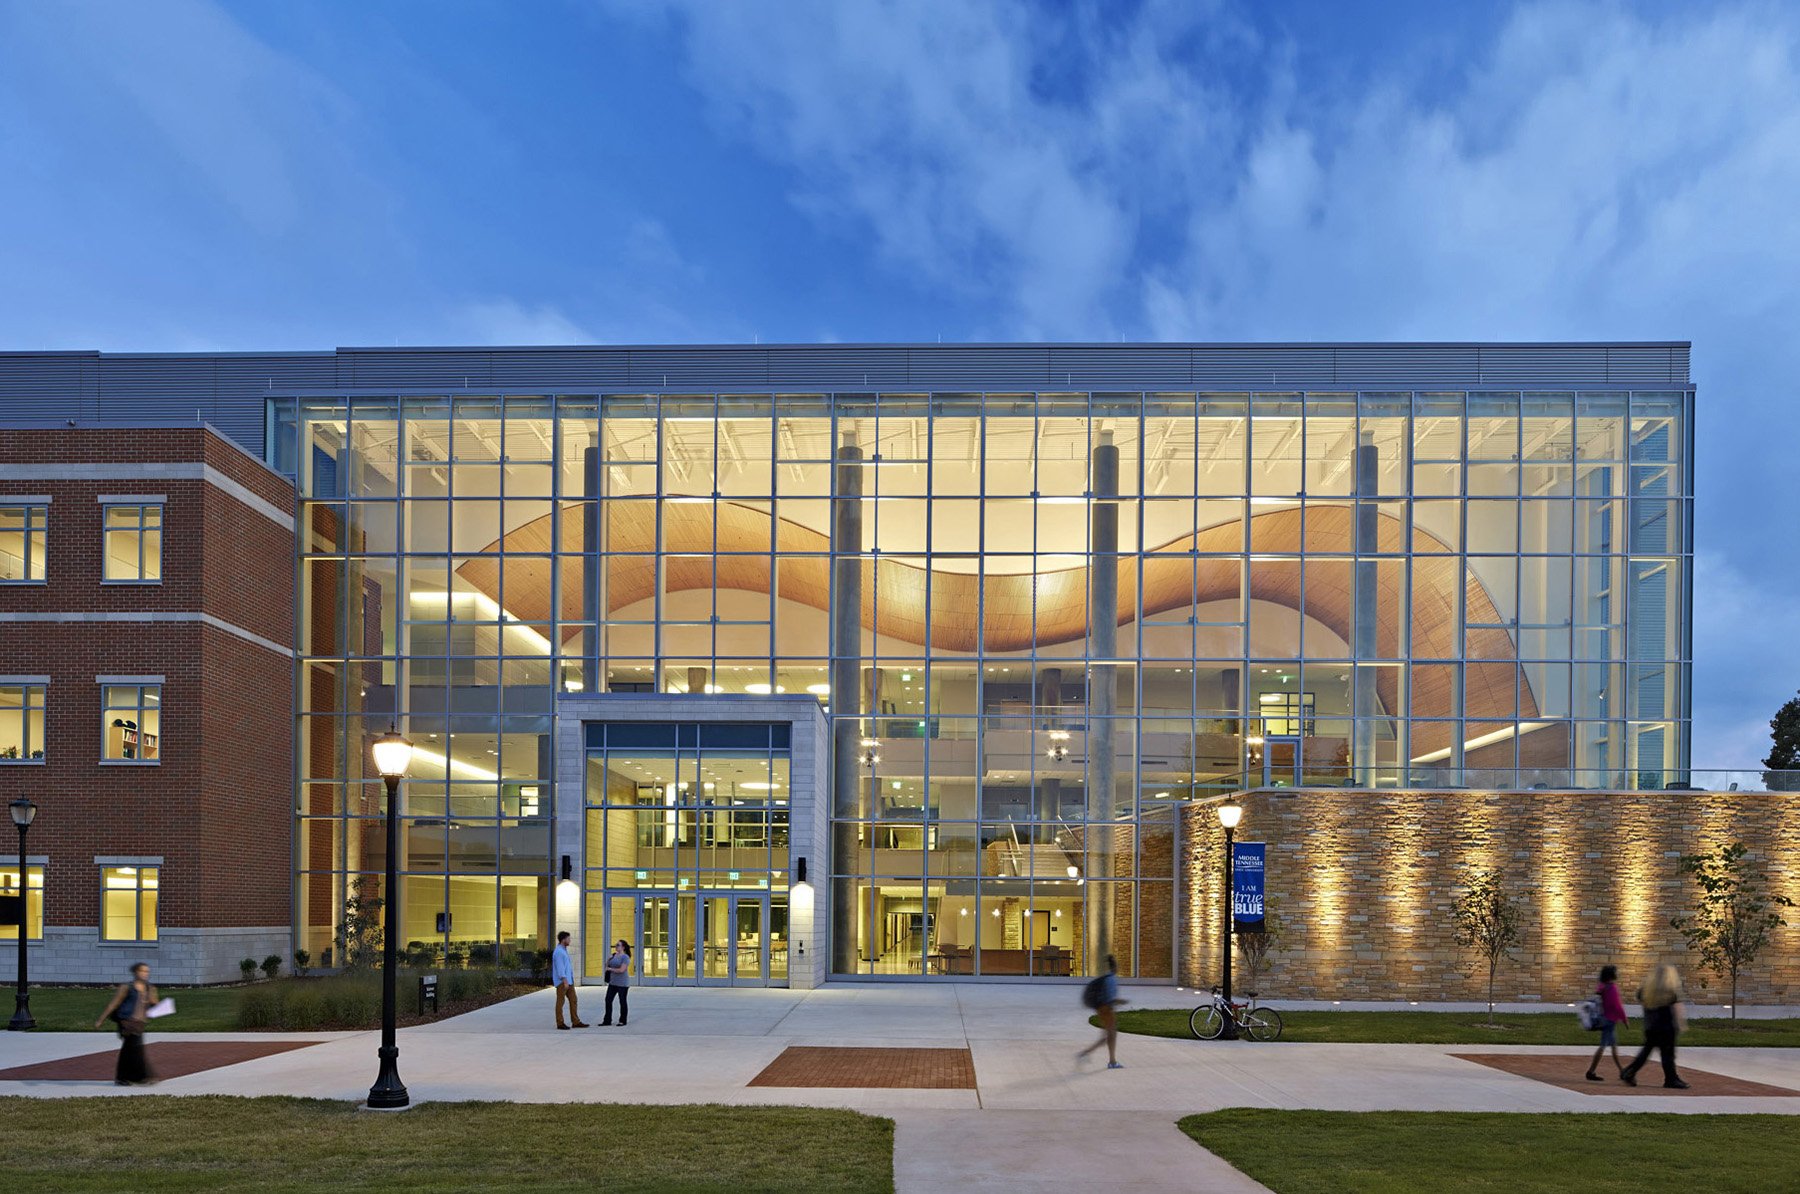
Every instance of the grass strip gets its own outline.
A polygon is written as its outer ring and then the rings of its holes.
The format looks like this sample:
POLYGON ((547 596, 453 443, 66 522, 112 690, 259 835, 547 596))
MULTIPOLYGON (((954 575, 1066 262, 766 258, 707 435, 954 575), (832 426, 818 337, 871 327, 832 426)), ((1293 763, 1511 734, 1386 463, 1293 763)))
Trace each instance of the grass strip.
MULTIPOLYGON (((1581 1030, 1572 1011, 1496 1014, 1493 1028, 1484 1012, 1366 1011, 1284 1011, 1275 1003, 1285 1022, 1281 1042, 1562 1045, 1592 1048, 1598 1045, 1598 1033, 1581 1030)), ((1680 1042, 1682 1047, 1728 1046, 1800 1047, 1800 1018, 1744 1020, 1692 1019, 1680 1042)), ((1190 1009, 1146 1009, 1121 1011, 1118 1020, 1121 1032, 1194 1040, 1189 1028, 1190 1009)), ((1641 1021, 1635 1018, 1620 1036, 1620 1046, 1641 1041, 1641 1021)))
POLYGON ((312 1099, 148 1096, 130 1098, 0 1098, 0 1142, 8 1188, 68 1191, 180 1191, 253 1188, 264 1194, 318 1189, 472 1191, 500 1189, 706 1192, 717 1191, 893 1191, 893 1121, 842 1110, 774 1106, 462 1103, 424 1103, 402 1113, 361 1112, 344 1103, 312 1099))
POLYGON ((1793 1117, 1777 1115, 1553 1114, 1427 1112, 1337 1112, 1230 1109, 1179 1120, 1181 1131, 1278 1194, 1437 1194, 1445 1191, 1532 1194, 1578 1190, 1585 1194, 1639 1194, 1646 1189, 1702 1189, 1711 1194, 1760 1194, 1789 1187, 1800 1170, 1800 1135, 1793 1117))

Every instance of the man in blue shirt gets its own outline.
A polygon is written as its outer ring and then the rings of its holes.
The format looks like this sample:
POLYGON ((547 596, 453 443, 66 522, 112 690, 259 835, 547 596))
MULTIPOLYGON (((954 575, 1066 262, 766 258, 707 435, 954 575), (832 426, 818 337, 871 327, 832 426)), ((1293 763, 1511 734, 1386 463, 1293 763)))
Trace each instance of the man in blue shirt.
POLYGON ((569 932, 564 931, 557 934, 557 944, 552 952, 551 963, 551 977, 556 989, 555 1020, 557 1029, 584 1028, 589 1025, 579 1019, 575 978, 568 946, 571 936, 569 932), (564 1023, 563 1006, 567 1003, 570 1023, 564 1023))

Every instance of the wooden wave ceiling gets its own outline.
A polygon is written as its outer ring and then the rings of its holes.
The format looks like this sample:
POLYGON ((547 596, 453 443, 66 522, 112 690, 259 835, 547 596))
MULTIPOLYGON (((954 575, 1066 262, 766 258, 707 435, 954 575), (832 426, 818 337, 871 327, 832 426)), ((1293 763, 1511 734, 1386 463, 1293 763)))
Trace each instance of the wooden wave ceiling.
MULTIPOLYGON (((736 590, 766 595, 772 586, 770 549, 782 560, 773 580, 779 598, 827 611, 829 598, 829 536, 753 506, 724 502, 609 502, 605 541, 608 559, 606 586, 608 614, 655 596, 656 512, 661 513, 667 591, 736 590)), ((930 569, 896 559, 870 559, 863 562, 862 626, 892 638, 943 653, 1013 652, 1081 639, 1088 631, 1088 568, 1074 567, 1033 574, 982 575, 930 569)), ((1291 507, 1255 514, 1250 519, 1250 598, 1300 611, 1350 643, 1354 599, 1352 562, 1312 560, 1303 601, 1299 560, 1262 558, 1264 554, 1348 555, 1355 540, 1351 505, 1314 505, 1306 511, 1291 507)), ((550 551, 580 556, 587 508, 573 505, 562 512, 561 543, 553 546, 551 515, 523 524, 457 569, 461 577, 499 603, 503 578, 506 611, 524 622, 547 626, 552 605, 550 551)), ((1142 555, 1142 607, 1145 616, 1238 597, 1244 527, 1236 520, 1177 538, 1142 555)), ((1462 560, 1430 533, 1414 528, 1412 568, 1411 656, 1417 660, 1455 660, 1457 586, 1463 583, 1469 623, 1501 622, 1492 598, 1472 574, 1464 583, 1462 560)), ((1537 705, 1505 629, 1494 626, 1466 631, 1465 717, 1505 722, 1521 719, 1536 717, 1537 705)), ((1377 569, 1377 656, 1390 660, 1401 655, 1399 568, 1377 569)), ((1450 668, 1413 669, 1412 708, 1427 715, 1451 714, 1450 668)), ((1132 621, 1138 601, 1138 556, 1124 552, 1117 563, 1120 625, 1132 621)), ((1379 551, 1399 554, 1406 527, 1385 512, 1378 520, 1379 551)), ((1390 714, 1399 704, 1397 668, 1382 668, 1377 695, 1390 714)), ((582 617, 580 585, 565 582, 560 618, 577 624, 582 617)))

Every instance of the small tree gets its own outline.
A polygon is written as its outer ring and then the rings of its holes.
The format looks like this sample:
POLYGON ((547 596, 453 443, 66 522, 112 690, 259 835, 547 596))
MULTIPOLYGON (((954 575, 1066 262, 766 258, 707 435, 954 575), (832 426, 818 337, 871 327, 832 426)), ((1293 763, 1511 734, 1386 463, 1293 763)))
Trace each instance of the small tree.
POLYGON ((1770 941, 1775 929, 1787 925, 1779 910, 1795 904, 1789 897, 1769 890, 1763 869, 1749 859, 1749 852, 1742 843, 1733 843, 1706 854, 1682 855, 1677 866, 1680 874, 1693 880, 1698 889, 1696 906, 1689 912, 1672 918, 1670 925, 1680 931, 1702 967, 1729 982, 1732 1019, 1737 1017, 1739 975, 1753 964, 1770 941))
POLYGON ((1473 949, 1487 967, 1487 1004, 1490 1027, 1493 1021, 1495 980, 1500 963, 1512 957, 1513 949, 1522 941, 1525 912, 1522 900, 1507 889, 1498 870, 1477 874, 1452 909, 1456 943, 1461 947, 1473 949))
POLYGON ((1259 978, 1267 966, 1270 955, 1279 949, 1282 932, 1276 901, 1266 899, 1261 929, 1253 931, 1239 931, 1235 936, 1238 950, 1242 959, 1247 980, 1246 987, 1251 994, 1259 994, 1259 978))
POLYGON ((1772 791, 1785 791, 1800 790, 1800 694, 1782 704, 1770 722, 1772 745, 1771 753, 1763 761, 1766 770, 1764 774, 1765 785, 1772 791))
POLYGON ((254 981, 257 968, 256 960, 247 957, 241 960, 240 967, 243 981, 248 982, 254 981))
POLYGON ((282 964, 281 956, 272 954, 266 957, 262 962, 260 967, 265 977, 272 980, 277 976, 282 964))
POLYGON ((350 894, 345 903, 344 916, 338 927, 336 938, 342 964, 347 969, 378 965, 382 957, 383 941, 382 915, 384 902, 380 897, 369 894, 369 878, 360 877, 353 882, 350 894))

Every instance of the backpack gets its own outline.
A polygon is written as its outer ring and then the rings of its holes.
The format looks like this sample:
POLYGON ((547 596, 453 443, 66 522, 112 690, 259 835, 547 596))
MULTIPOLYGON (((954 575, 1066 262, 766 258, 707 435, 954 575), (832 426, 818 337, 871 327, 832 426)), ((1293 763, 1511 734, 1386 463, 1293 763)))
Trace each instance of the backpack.
POLYGON ((1600 997, 1595 995, 1577 1005, 1577 1019, 1584 1030, 1597 1031, 1602 1029, 1607 1022, 1600 997))
POLYGON ((1089 1009, 1097 1009, 1101 1007, 1104 1000, 1106 985, 1105 976, 1094 978, 1084 985, 1082 992, 1081 999, 1083 1006, 1089 1009))

